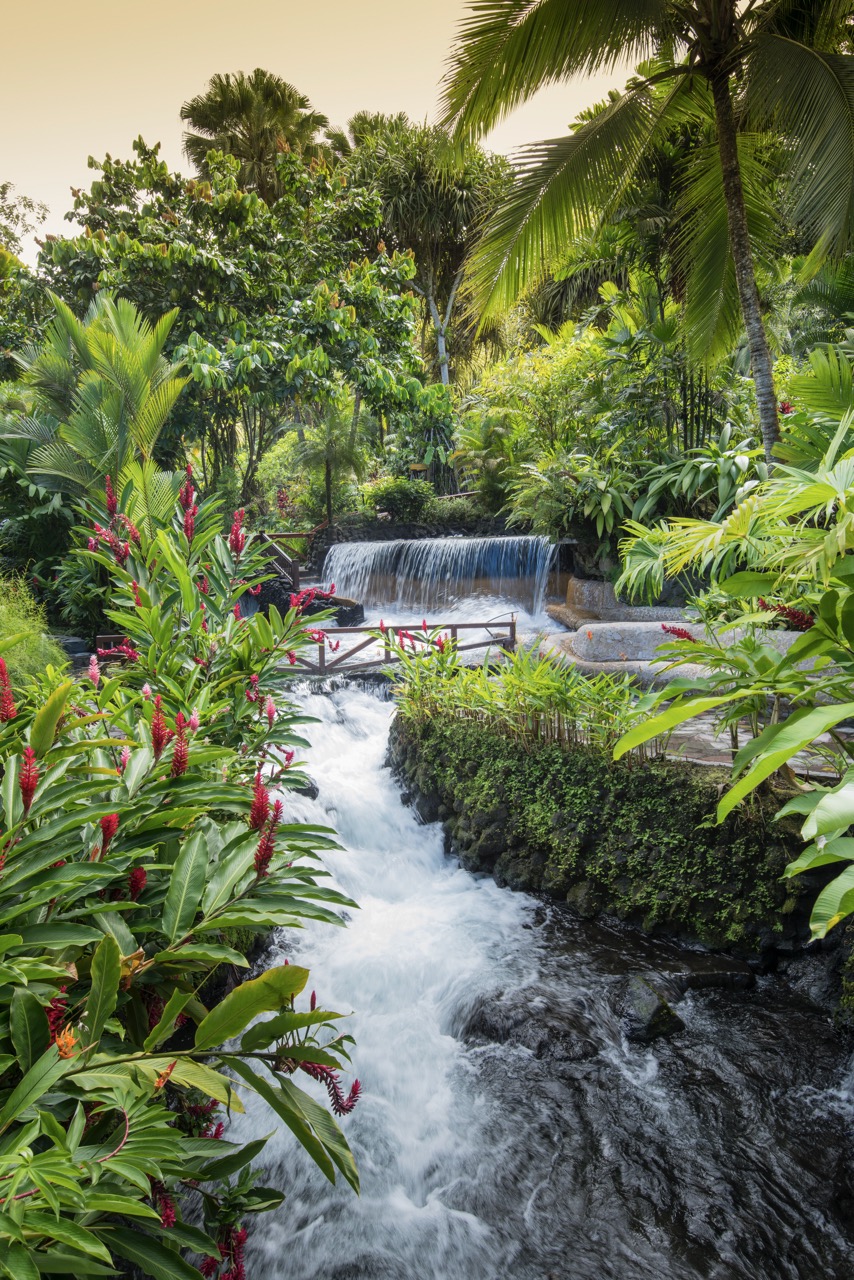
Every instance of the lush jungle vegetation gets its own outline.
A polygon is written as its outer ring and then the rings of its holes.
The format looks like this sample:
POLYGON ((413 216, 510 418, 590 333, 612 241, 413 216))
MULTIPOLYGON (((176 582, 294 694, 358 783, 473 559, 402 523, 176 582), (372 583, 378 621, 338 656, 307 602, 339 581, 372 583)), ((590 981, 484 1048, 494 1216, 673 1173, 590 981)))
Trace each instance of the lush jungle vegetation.
MULTIPOLYGON (((484 798, 511 782, 561 879, 570 848, 535 795, 530 761, 542 749, 555 779, 571 753, 604 767, 615 754, 632 796, 644 789, 644 764, 683 720, 712 711, 737 752, 715 814, 708 789, 689 803, 728 834, 749 805, 801 827, 805 852, 786 868, 774 839, 764 840, 774 877, 822 873, 811 928, 819 939, 854 910, 854 766, 848 724, 854 717, 854 5, 839 0, 657 1, 493 0, 468 6, 433 125, 361 110, 339 128, 297 88, 266 69, 216 75, 181 107, 186 165, 173 172, 153 140, 130 139, 123 157, 89 157, 90 186, 73 191, 64 235, 41 237, 33 264, 24 260, 47 211, 0 180, 0 1134, 0 1273, 14 1277, 107 1275, 131 1264, 148 1276, 241 1280, 246 1222, 282 1196, 254 1182, 260 1145, 227 1142, 219 1117, 258 1091, 330 1179, 359 1180, 345 1137, 307 1075, 341 1118, 358 1103, 359 1081, 342 1082, 351 1040, 298 966, 277 967, 224 993, 223 968, 245 969, 254 942, 275 925, 339 919, 343 900, 326 886, 317 853, 334 847, 334 832, 289 825, 275 792, 301 785, 298 718, 285 691, 292 655, 316 639, 299 607, 245 617, 238 601, 270 576, 256 534, 380 517, 458 529, 485 520, 584 544, 587 572, 609 574, 624 600, 655 600, 670 579, 680 579, 707 638, 670 637, 661 655, 677 672, 668 687, 644 696, 627 679, 590 680, 523 654, 496 676, 462 669, 445 636, 402 637, 401 720, 447 753, 446 725, 460 721, 484 798), (637 68, 623 90, 585 109, 563 134, 504 159, 483 142, 493 125, 544 87, 628 60, 637 68), (121 637, 75 676, 55 636, 121 637), (826 754, 838 776, 825 786, 806 782, 793 761, 807 747, 826 754), (483 736, 516 753, 501 777, 483 736), (785 651, 768 642, 768 627, 799 633, 785 651)), ((763 911, 744 857, 708 932, 724 940, 763 911)), ((732 841, 703 836, 702 865, 711 867, 732 841)), ((620 876, 604 861, 589 873, 601 892, 620 876)), ((668 915, 641 892, 626 914, 668 915)))

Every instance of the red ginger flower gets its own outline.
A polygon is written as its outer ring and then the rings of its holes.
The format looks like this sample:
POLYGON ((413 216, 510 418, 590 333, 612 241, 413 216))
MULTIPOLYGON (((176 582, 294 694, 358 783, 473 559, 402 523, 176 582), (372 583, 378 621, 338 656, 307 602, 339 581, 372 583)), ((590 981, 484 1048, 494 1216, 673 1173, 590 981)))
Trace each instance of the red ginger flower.
POLYGON ((180 711, 176 717, 177 739, 175 743, 171 768, 171 777, 175 778, 185 774, 188 764, 188 743, 186 733, 188 723, 180 711))
POLYGON ((151 724, 151 735, 155 761, 159 759, 171 736, 167 728, 161 707, 162 699, 159 693, 155 698, 155 709, 151 724))
POLYGON ((52 998, 45 1011, 49 1028, 51 1045, 55 1042, 67 1015, 67 1001, 65 996, 66 986, 61 986, 57 995, 52 998))
POLYGON ((139 531, 130 519, 125 514, 120 514, 118 518, 119 522, 123 525, 129 535, 130 541, 139 546, 141 541, 139 531))
POLYGON ((254 782, 253 801, 249 818, 249 830, 262 830, 270 814, 270 799, 268 791, 264 785, 260 771, 256 774, 254 782))
POLYGON ((107 474, 105 482, 106 504, 107 514, 111 521, 114 519, 117 513, 117 502, 111 481, 111 477, 107 474))
POLYGON ((139 586, 137 580, 132 580, 131 586, 134 598, 135 605, 139 607, 143 606, 139 592, 139 586))
POLYGON ((792 629, 799 631, 808 631, 815 623, 815 618, 803 611, 791 606, 769 604, 765 599, 759 598, 760 609, 767 612, 772 612, 787 622, 792 629))
POLYGON ((268 694, 265 705, 265 712, 269 727, 272 729, 276 718, 276 705, 272 696, 268 694))
POLYGON ((340 1087, 338 1073, 326 1065, 308 1062, 300 1062, 299 1067, 313 1078, 325 1086, 329 1095, 333 1113, 338 1116, 343 1116, 352 1112, 358 1101, 361 1091, 361 1082, 355 1078, 349 1094, 345 1097, 340 1087))
POLYGON ((29 812, 39 780, 39 770, 37 765, 35 751, 28 746, 24 749, 22 762, 19 777, 19 787, 25 815, 29 812))
POLYGON ((17 714, 5 661, 0 656, 0 723, 4 723, 14 718, 17 714))
POLYGON ((140 866, 132 869, 129 874, 128 879, 128 896, 133 901, 137 901, 147 882, 147 872, 144 867, 140 866))
POLYGON ((275 800, 267 829, 263 833, 258 845, 255 856, 254 863, 257 878, 265 878, 269 873, 269 865, 275 851, 275 833, 283 812, 283 806, 281 800, 275 800))
POLYGON ((245 514, 244 509, 240 509, 234 512, 233 521, 229 537, 229 547, 236 558, 239 558, 245 546, 246 537, 242 527, 245 514))
POLYGON ((182 508, 185 512, 193 508, 195 493, 192 483, 192 467, 188 464, 186 471, 187 477, 179 493, 179 501, 182 508))
POLYGON ((183 530, 188 542, 192 543, 194 535, 195 518, 198 512, 198 507, 194 504, 185 510, 183 530))
POLYGON ((88 677, 93 686, 97 687, 101 678, 101 673, 96 654, 91 654, 88 670, 88 677))
POLYGON ((696 638, 688 629, 681 627, 662 624, 662 631, 675 639, 697 643, 696 638))
POLYGON ((100 820, 100 826, 102 834, 101 857, 105 855, 112 840, 116 834, 119 824, 119 813, 114 813, 103 816, 100 820))

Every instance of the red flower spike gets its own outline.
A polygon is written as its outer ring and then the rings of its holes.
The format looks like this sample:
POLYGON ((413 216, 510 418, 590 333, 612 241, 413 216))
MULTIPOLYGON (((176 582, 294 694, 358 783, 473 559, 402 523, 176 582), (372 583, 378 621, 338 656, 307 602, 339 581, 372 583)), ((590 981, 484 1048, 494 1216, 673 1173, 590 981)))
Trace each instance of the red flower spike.
POLYGON ((176 726, 177 738, 174 749, 170 777, 177 778, 187 772, 189 748, 186 734, 188 723, 180 711, 176 718, 176 726))
POLYGON ((235 511, 229 537, 229 546, 235 558, 239 558, 245 546, 246 537, 242 527, 245 514, 244 509, 240 509, 235 511))
POLYGON ((250 811, 249 824, 250 830, 262 830, 270 814, 270 802, 269 793, 263 783, 260 771, 255 775, 253 795, 253 803, 250 811))
POLYGON ((111 481, 111 477, 107 474, 105 482, 106 506, 108 516, 112 522, 117 513, 117 502, 111 481))
POLYGON ((34 750, 29 746, 24 749, 23 758, 19 775, 19 787, 25 815, 29 812, 39 780, 39 771, 34 750))
POLYGON ((155 709, 151 724, 151 734, 155 760, 159 759, 169 739, 168 732, 161 707, 161 694, 155 696, 155 709))
POLYGON ((147 882, 147 872, 145 868, 140 866, 132 869, 128 877, 128 896, 133 901, 137 901, 147 882))
POLYGON ((100 826, 102 835, 101 854, 101 858, 105 855, 113 838, 117 832, 119 824, 119 813, 114 813, 103 816, 100 820, 100 826))
POLYGON ((697 644, 697 640, 691 632, 685 628, 681 627, 662 624, 662 631, 677 640, 686 641, 697 644))
POLYGON ((0 656, 0 723, 4 723, 14 718, 17 714, 5 661, 0 656))

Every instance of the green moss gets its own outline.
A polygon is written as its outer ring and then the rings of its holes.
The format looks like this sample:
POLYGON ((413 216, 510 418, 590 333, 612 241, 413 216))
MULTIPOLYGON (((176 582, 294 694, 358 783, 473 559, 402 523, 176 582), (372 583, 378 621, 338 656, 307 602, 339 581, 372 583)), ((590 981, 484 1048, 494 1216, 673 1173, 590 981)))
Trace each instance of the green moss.
POLYGON ((755 949, 780 933, 794 934, 802 927, 796 887, 779 879, 798 841, 783 825, 769 823, 776 804, 766 809, 760 800, 716 827, 712 817, 728 772, 674 762, 617 762, 587 747, 567 751, 551 745, 527 754, 481 726, 459 721, 415 726, 397 720, 392 743, 396 762, 422 795, 432 795, 466 866, 493 871, 499 881, 518 888, 542 890, 568 901, 588 915, 603 911, 640 924, 644 929, 695 938, 711 945, 755 949))

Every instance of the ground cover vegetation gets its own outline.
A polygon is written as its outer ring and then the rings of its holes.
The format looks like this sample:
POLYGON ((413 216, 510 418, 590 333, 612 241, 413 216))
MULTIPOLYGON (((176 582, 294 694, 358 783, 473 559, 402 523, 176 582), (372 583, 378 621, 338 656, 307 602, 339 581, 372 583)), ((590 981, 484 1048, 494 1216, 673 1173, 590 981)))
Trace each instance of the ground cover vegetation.
POLYGON ((243 1276, 244 1221, 281 1198, 253 1180, 263 1143, 231 1144, 221 1128, 248 1089, 260 1093, 327 1175, 358 1183, 347 1141, 317 1094, 340 1116, 357 1104, 358 1084, 342 1085, 350 1041, 298 965, 278 966, 225 992, 224 968, 244 973, 253 942, 273 926, 340 918, 317 855, 334 848, 334 833, 288 824, 282 797, 299 782, 299 719, 286 700, 290 655, 317 639, 299 609, 243 615, 268 569, 249 529, 306 533, 341 520, 369 532, 379 519, 458 530, 491 520, 579 543, 578 564, 613 579, 623 600, 652 599, 679 578, 706 630, 703 639, 661 636, 672 683, 644 697, 627 679, 583 679, 525 652, 498 668, 464 670, 443 634, 386 637, 403 659, 393 751, 428 816, 444 818, 465 860, 506 880, 714 944, 763 949, 798 934, 805 901, 818 940, 854 911, 854 765, 848 732, 854 667, 854 261, 851 248, 854 99, 853 5, 783 0, 644 3, 493 0, 471 6, 452 56, 439 124, 362 111, 338 128, 294 86, 267 69, 218 75, 184 104, 186 171, 171 171, 155 144, 136 138, 125 158, 90 158, 91 186, 74 191, 65 235, 44 237, 33 265, 23 260, 45 210, 0 180, 0 925, 0 1270, 11 1276, 112 1274, 113 1263, 154 1276, 243 1276), (582 112, 563 135, 503 160, 481 144, 492 125, 543 86, 620 61, 637 65, 624 90, 582 112), (669 732, 700 712, 713 713, 735 749, 733 779, 660 759, 669 732), (69 675, 50 631, 119 635, 83 674, 69 675), (837 772, 819 786, 802 772, 807 747, 837 772))

